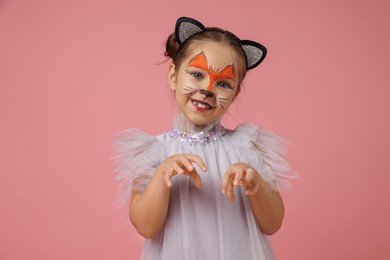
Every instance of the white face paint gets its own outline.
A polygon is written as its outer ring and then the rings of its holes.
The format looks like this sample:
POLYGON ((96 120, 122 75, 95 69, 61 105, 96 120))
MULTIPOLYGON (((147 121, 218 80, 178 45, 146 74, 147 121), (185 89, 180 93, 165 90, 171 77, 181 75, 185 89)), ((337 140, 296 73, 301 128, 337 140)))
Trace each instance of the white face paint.
POLYGON ((182 95, 191 95, 198 91, 199 89, 199 87, 196 87, 192 85, 187 85, 185 86, 180 90, 182 95))
POLYGON ((222 108, 222 109, 226 109, 224 108, 230 106, 230 104, 232 101, 232 100, 226 97, 219 95, 217 97, 217 102, 218 106, 222 108))

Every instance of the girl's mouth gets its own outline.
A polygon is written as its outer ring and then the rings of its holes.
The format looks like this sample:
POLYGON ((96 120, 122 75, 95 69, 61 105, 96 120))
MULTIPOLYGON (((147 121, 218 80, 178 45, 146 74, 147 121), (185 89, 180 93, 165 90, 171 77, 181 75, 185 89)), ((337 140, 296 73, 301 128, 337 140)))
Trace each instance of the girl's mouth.
POLYGON ((200 101, 192 99, 191 98, 191 102, 195 108, 199 111, 204 112, 208 111, 214 108, 214 107, 209 104, 205 102, 200 101))

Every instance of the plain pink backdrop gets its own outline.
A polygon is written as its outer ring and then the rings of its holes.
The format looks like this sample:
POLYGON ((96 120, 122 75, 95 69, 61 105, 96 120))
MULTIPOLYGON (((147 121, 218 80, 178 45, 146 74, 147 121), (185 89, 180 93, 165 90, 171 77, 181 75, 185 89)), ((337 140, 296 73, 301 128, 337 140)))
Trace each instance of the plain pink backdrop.
POLYGON ((166 81, 167 63, 162 64, 165 38, 173 31, 175 20, 180 16, 196 17, 207 26, 219 26, 232 31, 242 38, 259 41, 269 48, 269 54, 262 66, 247 75, 243 92, 225 119, 225 125, 231 128, 242 121, 260 124, 291 140, 291 162, 301 175, 301 180, 293 182, 293 190, 283 194, 286 207, 284 227, 272 238, 278 259, 389 259, 390 213, 389 205, 390 165, 389 151, 390 145, 389 99, 390 95, 390 36, 389 1, 326 1, 301 0, 295 1, 150 1, 110 0, 54 1, 0 0, 0 260, 25 259, 135 259, 139 257, 142 240, 128 223, 123 211, 115 209, 116 184, 113 180, 113 166, 110 156, 114 132, 135 126, 156 135, 172 127, 175 104, 166 81))

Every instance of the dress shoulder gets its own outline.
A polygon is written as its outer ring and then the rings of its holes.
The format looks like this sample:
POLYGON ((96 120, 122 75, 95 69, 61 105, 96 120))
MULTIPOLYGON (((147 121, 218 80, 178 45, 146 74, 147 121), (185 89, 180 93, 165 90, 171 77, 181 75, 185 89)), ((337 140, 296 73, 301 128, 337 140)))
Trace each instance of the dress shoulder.
POLYGON ((288 179, 294 179, 298 178, 298 174, 292 169, 287 159, 288 155, 287 146, 287 140, 269 130, 257 125, 251 124, 239 124, 234 131, 234 138, 238 138, 238 142, 243 149, 249 149, 253 151, 249 152, 244 152, 248 158, 249 164, 258 169, 261 176, 273 189, 281 191, 290 189, 291 187, 290 183, 288 179))
POLYGON ((132 191, 144 191, 144 190, 150 181, 159 163, 164 152, 162 142, 157 137, 144 132, 138 129, 132 128, 117 133, 114 137, 114 142, 112 146, 112 158, 116 166, 115 171, 115 180, 119 182, 118 195, 117 200, 118 206, 122 206, 131 199, 132 191))

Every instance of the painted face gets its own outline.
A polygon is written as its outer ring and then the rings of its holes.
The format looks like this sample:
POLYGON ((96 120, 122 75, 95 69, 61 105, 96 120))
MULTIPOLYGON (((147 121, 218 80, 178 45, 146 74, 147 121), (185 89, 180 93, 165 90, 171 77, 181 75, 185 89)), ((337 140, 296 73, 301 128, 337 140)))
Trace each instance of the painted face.
POLYGON ((237 90, 238 84, 235 67, 238 61, 237 56, 232 48, 224 44, 208 41, 194 45, 188 59, 185 59, 179 69, 175 68, 171 65, 168 77, 171 88, 175 90, 176 98, 181 113, 185 115, 192 123, 199 125, 203 125, 213 121, 218 120, 225 114, 234 98, 237 90))

